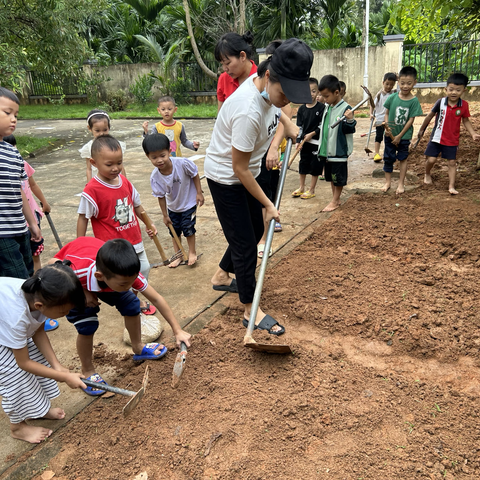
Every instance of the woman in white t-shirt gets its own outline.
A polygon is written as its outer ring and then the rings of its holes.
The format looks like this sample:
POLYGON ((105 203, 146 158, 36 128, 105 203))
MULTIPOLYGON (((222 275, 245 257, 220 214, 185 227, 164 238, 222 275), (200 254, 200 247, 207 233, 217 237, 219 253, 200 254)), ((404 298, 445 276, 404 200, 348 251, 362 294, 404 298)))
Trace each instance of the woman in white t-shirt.
POLYGON ((71 388, 87 388, 78 374, 72 373, 60 364, 56 357, 44 328, 44 322, 49 318, 56 319, 65 315, 73 308, 85 308, 85 298, 82 286, 67 261, 59 262, 37 270, 33 276, 27 280, 0 276, 0 302, 2 306, 0 313, 0 393, 3 409, 9 418, 11 437, 33 443, 39 443, 52 434, 50 429, 28 425, 25 420, 37 418, 60 419, 65 418, 65 412, 60 408, 51 408, 50 400, 59 396, 60 392, 56 382, 65 382, 71 388))
MULTIPOLYGON (((297 138, 298 128, 279 110, 291 102, 302 104, 311 101, 309 79, 313 56, 311 49, 302 41, 292 38, 280 44, 273 54, 258 66, 258 76, 251 76, 227 99, 220 110, 206 155, 204 168, 219 220, 228 243, 228 247, 212 280, 213 288, 220 291, 238 292, 240 301, 245 305, 243 324, 247 327, 256 284, 255 273, 257 254, 257 244, 264 231, 264 223, 262 215, 262 204, 266 210, 266 221, 279 220, 279 213, 257 183, 256 178, 260 173, 261 161, 278 127, 283 128, 285 137, 297 138), (236 278, 232 279, 230 273, 235 274, 236 278)), ((284 328, 259 308, 255 322, 258 328, 267 330, 271 334, 279 335, 285 332, 284 328)), ((271 161, 266 164, 269 169, 276 165, 271 161)))

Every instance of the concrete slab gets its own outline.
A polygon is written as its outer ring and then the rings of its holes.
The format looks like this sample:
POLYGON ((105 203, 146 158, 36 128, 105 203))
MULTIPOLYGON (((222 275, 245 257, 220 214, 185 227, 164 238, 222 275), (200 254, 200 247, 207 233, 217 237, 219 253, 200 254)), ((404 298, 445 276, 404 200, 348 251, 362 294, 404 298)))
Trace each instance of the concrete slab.
MULTIPOLYGON (((226 310, 225 296, 211 289, 210 279, 216 268, 226 245, 206 182, 204 180, 205 204, 197 213, 197 252, 204 254, 193 269, 185 266, 172 269, 161 267, 151 271, 149 281, 167 300, 182 326, 193 333, 197 332, 216 314, 226 310)), ((85 184, 85 161, 79 157, 78 149, 91 138, 84 121, 19 121, 16 135, 50 136, 64 141, 52 151, 28 160, 36 170, 35 178, 52 207, 51 217, 64 244, 76 238, 78 196, 85 184)), ((275 234, 273 243, 274 255, 270 261, 273 265, 309 236, 331 214, 321 213, 322 208, 331 201, 331 186, 320 180, 314 200, 291 199, 290 192, 298 188, 298 174, 293 170, 288 173, 280 209, 283 231, 275 234)), ((169 255, 173 254, 173 246, 168 232, 161 219, 161 213, 157 201, 151 194, 149 179, 153 167, 141 148, 142 120, 114 120, 111 133, 127 144, 125 163, 127 175, 140 193, 143 205, 158 228, 160 241, 169 255)), ((36 447, 10 438, 8 418, 0 412, 0 475, 5 472, 5 478, 29 478, 27 472, 36 470, 31 464, 26 471, 21 455, 36 447), (5 471, 19 461, 10 471, 18 472, 11 475, 5 471)), ((131 349, 122 342, 123 320, 114 308, 102 304, 100 327, 95 337, 95 344, 103 343, 120 354, 131 354, 131 349)), ((355 138, 355 149, 349 163, 349 181, 354 187, 357 182, 372 182, 372 172, 378 165, 364 153, 365 140, 360 138, 361 133, 368 131, 369 119, 359 119, 355 138)), ((60 319, 60 328, 49 334, 55 351, 61 363, 73 369, 80 369, 75 347, 76 331, 65 319, 60 319)), ((62 395, 52 403, 65 409, 67 416, 65 420, 48 422, 48 427, 56 430, 67 422, 93 400, 82 392, 72 390, 61 384, 62 395)), ((186 156, 204 154, 214 126, 214 120, 184 120, 188 138, 200 141, 201 145, 198 152, 185 151, 186 156)), ((43 264, 57 252, 57 246, 47 222, 43 220, 42 229, 46 244, 42 259, 43 264)), ((144 234, 147 255, 151 263, 159 262, 160 257, 152 241, 144 234)), ((107 381, 115 381, 115 370, 102 367, 100 372, 107 381)), ((342 198, 346 199, 359 188, 346 188, 342 198)), ((48 463, 48 455, 39 457, 38 468, 48 463)), ((172 331, 167 327, 161 341, 169 340, 172 331)), ((195 161, 203 175, 203 158, 195 161)), ((175 361, 170 353, 163 361, 175 361)), ((238 299, 229 294, 227 303, 238 299)), ((54 440, 50 451, 55 452, 54 446, 59 444, 54 440)), ((298 168, 298 163, 293 163, 292 169, 298 168)))

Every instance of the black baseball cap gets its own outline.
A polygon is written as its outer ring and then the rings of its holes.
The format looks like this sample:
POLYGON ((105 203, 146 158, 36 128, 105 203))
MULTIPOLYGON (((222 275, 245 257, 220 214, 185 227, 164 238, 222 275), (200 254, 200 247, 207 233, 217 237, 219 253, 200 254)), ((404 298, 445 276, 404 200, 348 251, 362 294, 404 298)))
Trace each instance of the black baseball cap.
POLYGON ((273 53, 270 65, 278 76, 284 93, 291 102, 301 104, 310 103, 312 100, 309 81, 311 68, 313 61, 313 53, 309 46, 302 41, 296 38, 290 38, 282 43, 273 53))

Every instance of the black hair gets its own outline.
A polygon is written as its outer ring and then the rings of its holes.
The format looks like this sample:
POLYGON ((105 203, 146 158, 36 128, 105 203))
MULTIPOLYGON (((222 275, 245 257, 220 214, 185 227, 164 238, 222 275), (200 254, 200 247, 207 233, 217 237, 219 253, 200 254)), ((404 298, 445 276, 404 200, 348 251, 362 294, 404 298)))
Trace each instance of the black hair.
POLYGON ((319 86, 319 91, 326 90, 331 91, 329 92, 333 93, 336 91, 340 91, 340 82, 336 76, 332 75, 324 75, 320 81, 319 86))
POLYGON ((267 70, 268 70, 270 74, 269 79, 271 83, 277 83, 281 81, 275 71, 270 67, 270 63, 272 58, 272 56, 276 49, 282 44, 282 40, 275 40, 270 43, 266 48, 265 52, 268 56, 265 60, 260 63, 258 67, 257 72, 259 78, 263 78, 267 70))
POLYGON ((316 78, 312 77, 309 78, 309 83, 311 84, 315 84, 318 88, 318 80, 316 78))
POLYGON ((462 85, 465 87, 467 87, 469 81, 468 77, 464 74, 459 72, 457 72, 450 75, 447 80, 447 86, 450 84, 458 85, 458 86, 462 85))
POLYGON ((67 260, 58 261, 53 264, 48 265, 36 271, 32 277, 28 279, 23 283, 21 288, 25 294, 33 295, 34 299, 41 302, 47 307, 52 307, 71 304, 77 309, 81 311, 85 310, 85 297, 82 285, 70 266, 71 262, 67 260))
POLYGON ((140 261, 136 252, 132 244, 128 240, 118 238, 107 241, 98 251, 96 258, 96 269, 104 275, 108 280, 115 275, 130 277, 136 275, 140 272, 140 261))
POLYGON ((91 148, 91 153, 92 157, 103 149, 105 148, 110 150, 114 152, 119 150, 121 147, 119 141, 111 135, 107 134, 102 136, 97 137, 93 142, 91 148))
POLYGON ((232 32, 224 34, 216 44, 214 52, 215 59, 220 62, 224 60, 227 57, 235 57, 239 58, 242 51, 245 52, 247 58, 250 59, 252 55, 252 48, 253 36, 251 32, 247 31, 242 35, 232 32))
POLYGON ((417 71, 414 67, 408 66, 406 66, 402 68, 399 73, 398 78, 403 77, 401 76, 405 77, 409 76, 414 78, 416 81, 417 77, 417 71))
POLYGON ((10 145, 15 146, 17 145, 16 139, 14 135, 9 135, 4 137, 3 136, 3 141, 10 144, 10 145))
POLYGON ((159 133, 154 134, 146 135, 142 142, 142 146, 146 155, 150 154, 148 153, 164 150, 170 150, 170 142, 166 135, 159 133))
POLYGON ((108 113, 102 110, 97 109, 93 109, 88 113, 87 118, 87 123, 90 128, 92 128, 94 124, 102 120, 107 119, 108 126, 109 130, 111 128, 110 119, 108 113))
POLYGON ((343 89, 346 94, 346 83, 343 81, 339 81, 340 89, 343 89))
POLYGON ((176 105, 175 99, 171 96, 165 95, 166 96, 161 96, 158 100, 158 106, 160 106, 160 104, 166 102, 172 102, 175 107, 176 105))
POLYGON ((18 98, 16 94, 10 90, 4 87, 0 87, 0 97, 5 97, 19 105, 20 103, 18 98))
POLYGON ((383 78, 383 82, 387 81, 391 81, 395 82, 397 81, 397 77, 396 73, 390 72, 387 73, 386 72, 383 78))

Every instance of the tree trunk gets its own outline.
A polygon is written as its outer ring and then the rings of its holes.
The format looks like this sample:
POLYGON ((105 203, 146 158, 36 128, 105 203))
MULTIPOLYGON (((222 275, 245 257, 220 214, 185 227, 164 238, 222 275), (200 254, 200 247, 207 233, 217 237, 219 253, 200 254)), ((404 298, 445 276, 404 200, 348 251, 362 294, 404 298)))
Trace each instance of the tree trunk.
POLYGON ((204 72, 210 77, 217 80, 217 74, 215 73, 206 66, 202 58, 195 40, 192 26, 189 8, 188 4, 188 0, 183 0, 183 4, 185 12, 187 28, 191 43, 194 55, 199 65, 204 72))
POLYGON ((242 35, 245 33, 245 0, 240 0, 240 10, 239 29, 239 34, 242 35))

